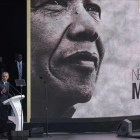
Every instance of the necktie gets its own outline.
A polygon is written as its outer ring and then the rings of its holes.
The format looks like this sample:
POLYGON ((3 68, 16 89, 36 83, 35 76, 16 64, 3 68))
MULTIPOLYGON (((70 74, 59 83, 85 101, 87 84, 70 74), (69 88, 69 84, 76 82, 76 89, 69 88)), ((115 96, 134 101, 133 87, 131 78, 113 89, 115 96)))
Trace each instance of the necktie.
POLYGON ((21 63, 19 61, 19 79, 23 78, 22 77, 22 72, 21 63))

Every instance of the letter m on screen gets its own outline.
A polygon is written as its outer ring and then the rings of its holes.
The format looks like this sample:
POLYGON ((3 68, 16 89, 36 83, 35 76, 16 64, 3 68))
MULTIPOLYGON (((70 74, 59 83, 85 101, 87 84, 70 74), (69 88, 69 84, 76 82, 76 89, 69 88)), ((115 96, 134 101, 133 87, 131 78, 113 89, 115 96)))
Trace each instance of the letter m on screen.
POLYGON ((139 88, 138 90, 137 85, 138 84, 134 83, 132 85, 132 99, 135 99, 135 94, 138 100, 139 99, 140 89, 140 85, 139 83, 139 88))

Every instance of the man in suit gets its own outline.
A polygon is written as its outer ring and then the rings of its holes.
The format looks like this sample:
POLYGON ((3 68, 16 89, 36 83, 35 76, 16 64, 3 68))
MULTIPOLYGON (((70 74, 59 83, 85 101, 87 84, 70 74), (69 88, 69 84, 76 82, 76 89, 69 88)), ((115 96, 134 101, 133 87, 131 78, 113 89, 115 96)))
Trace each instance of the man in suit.
POLYGON ((16 57, 16 61, 12 64, 10 72, 10 78, 13 84, 14 82, 15 84, 15 79, 26 79, 26 65, 22 60, 22 54, 18 53, 16 57))
MULTIPOLYGON (((21 60, 23 59, 22 54, 18 53, 15 55, 15 59, 16 61, 11 65, 10 74, 10 80, 9 78, 11 85, 12 85, 19 91, 21 90, 20 87, 16 87, 15 80, 18 79, 25 79, 26 82, 26 63, 25 63, 21 60)), ((24 115, 25 117, 27 113, 27 108, 26 101, 25 98, 22 103, 23 103, 23 107, 24 115)), ((26 87, 23 87, 23 89, 22 94, 25 95, 26 98, 26 87)), ((15 90, 14 90, 15 94, 20 94, 15 90)))
POLYGON ((0 138, 7 138, 4 134, 5 131, 8 118, 8 107, 4 105, 3 104, 4 101, 12 97, 12 96, 9 92, 9 82, 7 81, 9 78, 9 74, 7 72, 3 72, 2 75, 2 80, 0 82, 0 138))

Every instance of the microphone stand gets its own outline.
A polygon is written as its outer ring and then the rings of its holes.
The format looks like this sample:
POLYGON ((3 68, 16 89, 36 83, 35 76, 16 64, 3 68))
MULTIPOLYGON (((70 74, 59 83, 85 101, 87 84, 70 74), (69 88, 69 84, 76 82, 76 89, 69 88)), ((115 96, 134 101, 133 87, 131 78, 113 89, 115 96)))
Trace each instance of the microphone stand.
MULTIPOLYGON (((21 95, 21 94, 15 87, 10 84, 10 86, 15 90, 21 95)), ((11 88, 9 89, 13 90, 11 88)), ((15 95, 15 94, 14 93, 14 95, 15 95)))
MULTIPOLYGON (((23 112, 22 107, 22 87, 24 86, 20 86, 21 88, 21 132, 23 131, 22 127, 22 123, 23 119, 22 116, 23 112)), ((22 132, 22 137, 21 140, 23 140, 23 133, 22 132)))
MULTIPOLYGON (((48 109, 46 104, 46 136, 48 137, 52 137, 52 136, 48 134, 48 109)), ((45 90, 46 100, 47 103, 47 85, 45 80, 41 77, 39 78, 42 79, 45 86, 45 90)))
POLYGON ((11 87, 10 88, 11 90, 13 95, 15 96, 15 95, 11 87))

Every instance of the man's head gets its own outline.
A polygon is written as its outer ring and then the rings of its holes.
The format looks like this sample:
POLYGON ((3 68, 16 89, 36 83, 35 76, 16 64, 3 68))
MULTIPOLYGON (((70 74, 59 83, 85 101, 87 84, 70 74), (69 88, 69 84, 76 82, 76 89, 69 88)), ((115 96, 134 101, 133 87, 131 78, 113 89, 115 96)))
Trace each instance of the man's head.
POLYGON ((16 57, 16 60, 19 62, 23 61, 22 60, 22 54, 18 53, 16 57))
POLYGON ((4 80, 6 83, 9 78, 9 73, 8 72, 3 72, 2 75, 3 82, 4 80))
POLYGON ((2 56, 0 56, 0 62, 2 62, 3 58, 2 60, 2 56))
POLYGON ((104 48, 99 35, 98 31, 101 15, 101 9, 99 5, 101 3, 97 0, 36 0, 32 0, 31 3, 32 8, 31 17, 31 29, 32 51, 32 71, 34 75, 44 77, 47 82, 48 86, 48 90, 49 95, 55 97, 55 96, 69 98, 73 104, 81 102, 86 102, 90 100, 95 87, 95 84, 99 70, 100 65, 103 58, 104 52, 104 48))

